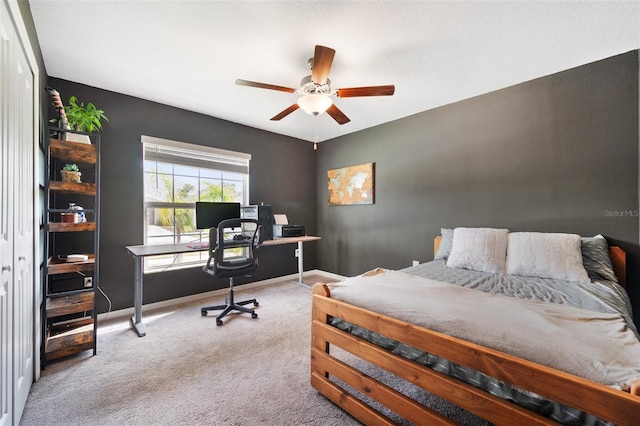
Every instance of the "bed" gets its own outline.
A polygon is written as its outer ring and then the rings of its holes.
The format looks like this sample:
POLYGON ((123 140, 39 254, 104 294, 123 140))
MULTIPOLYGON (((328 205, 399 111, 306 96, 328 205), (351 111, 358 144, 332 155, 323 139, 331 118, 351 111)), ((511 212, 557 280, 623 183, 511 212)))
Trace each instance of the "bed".
POLYGON ((488 238, 491 228, 458 228, 446 231, 434 241, 434 261, 400 271, 390 271, 379 268, 338 283, 314 285, 312 300, 311 383, 315 389, 365 424, 398 424, 397 417, 411 424, 452 424, 451 420, 390 386, 361 371, 360 363, 346 362, 339 353, 346 353, 448 401, 494 424, 637 424, 640 417, 640 341, 632 320, 630 303, 625 291, 626 261, 624 252, 619 247, 608 247, 603 236, 589 237, 571 236, 569 254, 558 247, 555 237, 569 234, 513 233, 503 230, 488 238), (554 258, 572 258, 580 275, 586 273, 588 278, 568 276, 554 264, 554 258), (476 265, 467 255, 479 247, 483 261, 476 265), (495 272, 490 262, 503 256, 503 270, 495 272), (541 247, 553 255, 539 258, 534 252, 541 247), (593 259, 587 256, 595 247, 598 254, 593 259), (529 326, 542 317, 542 326, 529 326), (480 329, 473 330, 474 323, 479 323, 480 329), (520 323, 520 328, 506 327, 520 323))

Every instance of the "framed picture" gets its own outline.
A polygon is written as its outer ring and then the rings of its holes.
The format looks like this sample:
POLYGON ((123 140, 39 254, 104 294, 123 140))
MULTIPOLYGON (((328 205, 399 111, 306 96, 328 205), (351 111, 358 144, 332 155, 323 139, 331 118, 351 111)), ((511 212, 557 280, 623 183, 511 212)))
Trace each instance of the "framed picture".
POLYGON ((329 206, 342 205, 374 204, 374 163, 363 164, 336 169, 328 170, 327 174, 328 180, 329 206))

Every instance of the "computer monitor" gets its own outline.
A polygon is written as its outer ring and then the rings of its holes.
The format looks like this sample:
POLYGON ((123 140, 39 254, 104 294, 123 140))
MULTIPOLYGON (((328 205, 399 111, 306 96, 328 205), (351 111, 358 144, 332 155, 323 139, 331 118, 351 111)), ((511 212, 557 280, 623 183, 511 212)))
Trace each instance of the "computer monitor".
POLYGON ((241 204, 239 203, 225 202, 196 202, 196 229, 207 229, 217 227, 220 222, 227 219, 235 219, 240 218, 241 204))

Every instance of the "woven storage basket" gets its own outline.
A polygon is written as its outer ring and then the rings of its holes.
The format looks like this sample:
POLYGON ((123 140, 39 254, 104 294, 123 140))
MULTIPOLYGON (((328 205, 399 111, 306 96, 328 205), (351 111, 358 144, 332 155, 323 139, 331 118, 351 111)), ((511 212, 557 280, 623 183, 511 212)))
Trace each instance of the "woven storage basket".
POLYGON ((61 170, 62 180, 64 182, 71 182, 80 183, 81 181, 81 173, 79 172, 65 170, 61 170))

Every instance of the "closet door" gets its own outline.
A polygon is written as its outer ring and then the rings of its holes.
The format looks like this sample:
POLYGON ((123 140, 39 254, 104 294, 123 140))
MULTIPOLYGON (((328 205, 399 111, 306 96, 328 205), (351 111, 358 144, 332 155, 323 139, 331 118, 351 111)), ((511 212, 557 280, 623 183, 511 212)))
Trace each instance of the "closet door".
POLYGON ((16 3, 3 1, 0 5, 0 208, 0 265, 2 269, 0 277, 0 343, 2 354, 0 361, 0 426, 18 425, 35 373, 34 354, 38 353, 36 344, 39 340, 35 326, 39 319, 36 299, 34 294, 36 285, 36 250, 38 237, 34 231, 37 226, 34 212, 37 190, 34 178, 37 116, 34 108, 38 102, 37 92, 34 85, 37 80, 37 70, 31 49, 16 3))
POLYGON ((13 29, 8 12, 3 1, 0 16, 0 59, 2 68, 0 74, 0 222, 0 265, 1 269, 0 282, 0 347, 2 355, 0 359, 0 425, 13 425, 13 356, 7 355, 13 352, 12 336, 13 326, 12 300, 13 296, 13 193, 12 159, 13 155, 13 145, 9 143, 9 134, 8 130, 11 92, 9 73, 10 65, 13 61, 13 29))
POLYGON ((34 317, 36 310, 34 304, 34 207, 35 188, 34 183, 34 135, 33 124, 35 120, 33 103, 34 89, 34 76, 30 68, 24 51, 16 45, 14 67, 14 84, 15 99, 11 106, 14 117, 13 135, 10 134, 10 143, 14 143, 14 174, 21 176, 13 184, 14 214, 13 218, 14 244, 13 262, 14 266, 13 311, 14 346, 13 357, 13 369, 14 411, 15 421, 19 420, 33 380, 34 364, 34 317))

